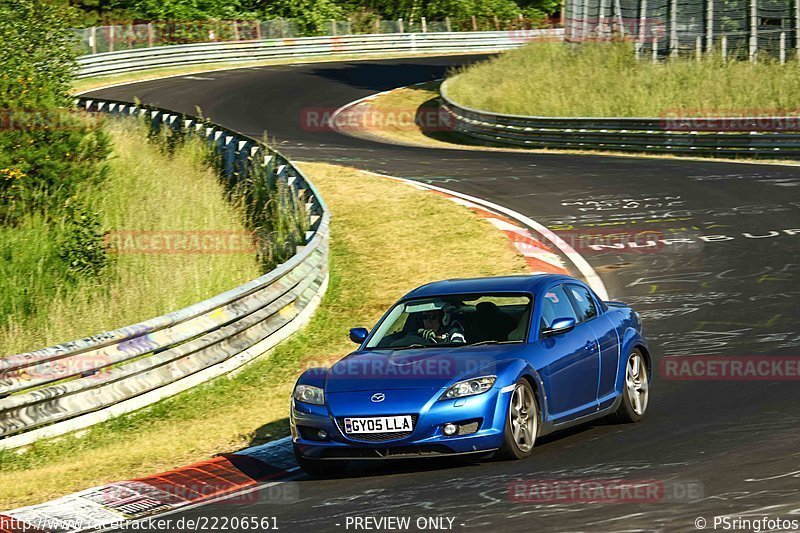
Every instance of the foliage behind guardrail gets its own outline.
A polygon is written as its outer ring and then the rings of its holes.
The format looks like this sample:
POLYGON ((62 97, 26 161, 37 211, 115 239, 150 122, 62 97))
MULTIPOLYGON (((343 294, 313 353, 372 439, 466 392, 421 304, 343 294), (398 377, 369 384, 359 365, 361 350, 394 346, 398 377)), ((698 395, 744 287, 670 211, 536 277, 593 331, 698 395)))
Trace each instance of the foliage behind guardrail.
MULTIPOLYGON (((230 371, 259 356, 297 329, 310 316, 327 284, 329 215, 322 199, 305 177, 286 158, 255 140, 200 119, 160 109, 119 102, 80 98, 78 103, 84 110, 138 118, 148 122, 159 135, 197 135, 207 140, 222 175, 230 182, 229 192, 253 203, 253 213, 265 211, 264 195, 255 190, 260 188, 291 193, 280 196, 275 204, 307 215, 301 226, 306 230, 296 252, 267 274, 227 292, 172 313, 123 328, 52 347, 0 359, 0 448, 18 447, 42 437, 66 433, 142 407, 230 371)), ((263 222, 253 217, 251 226, 263 222)))
POLYGON ((555 29, 476 32, 379 34, 332 37, 312 37, 292 39, 274 39, 244 42, 203 43, 127 50, 81 56, 78 61, 80 78, 137 71, 162 67, 172 67, 202 64, 247 62, 296 57, 313 57, 334 55, 389 54, 395 55, 445 52, 496 52, 521 46, 533 40, 550 39, 560 40, 564 30, 555 29))

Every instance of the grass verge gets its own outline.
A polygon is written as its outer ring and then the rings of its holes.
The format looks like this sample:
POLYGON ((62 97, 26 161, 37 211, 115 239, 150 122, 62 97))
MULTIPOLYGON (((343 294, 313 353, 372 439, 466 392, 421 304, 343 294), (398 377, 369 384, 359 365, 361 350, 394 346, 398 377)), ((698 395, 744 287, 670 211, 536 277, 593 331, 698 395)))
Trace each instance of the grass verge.
POLYGON ((358 137, 390 143, 445 149, 508 152, 551 153, 622 157, 629 158, 648 158, 747 163, 766 165, 784 165, 799 166, 800 162, 791 160, 737 159, 690 157, 665 154, 634 154, 627 152, 576 150, 532 149, 512 147, 498 147, 467 144, 467 140, 452 134, 444 124, 437 123, 440 82, 436 81, 389 91, 357 105, 355 123, 369 119, 371 126, 363 128, 357 127, 344 128, 346 132, 358 137), (428 126, 432 123, 437 126, 433 129, 428 126))
POLYGON ((93 427, 82 434, 34 445, 23 452, 0 451, 0 510, 50 499, 98 484, 155 473, 288 434, 288 400, 294 381, 306 366, 336 360, 353 348, 347 337, 348 328, 359 325, 371 326, 385 309, 406 291, 420 284, 440 278, 524 273, 526 264, 501 233, 463 207, 413 187, 338 166, 308 163, 300 165, 321 191, 332 211, 331 276, 328 292, 308 326, 283 343, 270 354, 231 378, 221 378, 139 411, 93 427))
MULTIPOLYGON (((0 272, 4 273, 0 287, 0 299, 11 301, 13 310, 0 321, 0 354, 17 353, 79 338, 145 320, 200 301, 258 276, 261 272, 254 254, 247 250, 236 253, 148 253, 144 250, 113 254, 109 268, 99 276, 81 279, 73 287, 59 279, 58 227, 33 217, 21 226, 0 228, 0 272)), ((243 215, 228 202, 216 174, 204 161, 203 149, 199 141, 193 139, 170 156, 147 140, 147 131, 136 123, 108 120, 103 127, 112 139, 113 154, 108 163, 109 173, 101 188, 87 187, 79 193, 99 216, 102 227, 122 237, 144 231, 171 233, 202 229, 211 233, 235 232, 244 234, 243 215)))
POLYGON ((481 63, 469 66, 457 71, 458 76, 448 84, 449 96, 460 104, 497 113, 543 116, 594 116, 659 117, 671 112, 701 112, 731 114, 766 113, 775 116, 785 113, 796 116, 800 107, 800 71, 793 62, 783 66, 774 61, 764 60, 754 64, 744 61, 723 62, 718 54, 712 54, 699 61, 691 59, 678 59, 654 64, 646 60, 636 61, 631 43, 587 43, 574 47, 553 43, 532 43, 481 63))

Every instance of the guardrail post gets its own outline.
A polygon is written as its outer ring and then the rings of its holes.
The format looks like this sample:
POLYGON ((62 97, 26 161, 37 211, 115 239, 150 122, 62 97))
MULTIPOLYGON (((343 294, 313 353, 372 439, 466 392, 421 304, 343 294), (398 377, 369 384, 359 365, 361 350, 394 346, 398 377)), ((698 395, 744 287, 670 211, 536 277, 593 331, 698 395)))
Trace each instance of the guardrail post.
POLYGON ((114 25, 108 26, 108 37, 109 51, 114 51, 114 42, 115 38, 114 33, 114 26, 112 26, 114 25))
POLYGON ((677 29, 677 20, 678 4, 677 0, 670 0, 670 37, 669 52, 671 57, 676 57, 679 51, 679 47, 677 29))
POLYGON ((399 33, 404 33, 404 25, 403 20, 404 19, 400 18, 398 20, 398 25, 399 33))
POLYGON ((223 164, 223 172, 226 177, 230 179, 234 178, 236 153, 237 144, 235 138, 231 135, 223 134, 224 143, 223 164))
POLYGON ((583 0, 582 13, 581 27, 580 34, 580 41, 584 42, 588 40, 589 34, 588 27, 589 23, 588 18, 589 0, 583 0))
POLYGON ((617 28, 617 32, 620 36, 624 36, 626 32, 624 23, 622 15, 622 10, 620 0, 614 0, 614 15, 615 21, 617 28))
POLYGON ((232 24, 233 30, 234 38, 235 42, 240 40, 240 33, 238 23, 238 21, 234 20, 232 24))
POLYGON ((132 24, 128 24, 127 29, 127 33, 128 33, 127 37, 128 43, 128 47, 129 49, 133 48, 133 26, 132 24))
POLYGON ((152 21, 147 23, 148 43, 148 47, 153 47, 154 43, 154 34, 152 21))
POLYGON ((752 63, 757 61, 758 40, 757 0, 750 0, 749 5, 749 59, 752 63))
POLYGON ((658 39, 657 35, 654 35, 652 41, 652 62, 657 64, 658 60, 658 39))
POLYGON ((90 28, 89 37, 89 45, 91 49, 91 54, 97 54, 96 31, 97 27, 93 26, 90 28))
POLYGON ((337 36, 337 30, 336 21, 335 19, 331 19, 330 21, 331 25, 331 35, 333 36, 337 36))
POLYGON ((780 36, 780 47, 779 56, 780 64, 783 65, 786 63, 786 33, 781 31, 780 36))
POLYGON ((421 17, 421 25, 422 33, 427 33, 426 18, 425 16, 421 17))
POLYGON ((605 13, 606 11, 606 0, 600 0, 598 11, 598 30, 597 32, 600 39, 603 39, 607 37, 607 26, 605 13))
POLYGON ((800 60, 800 0, 794 0, 794 32, 796 55, 796 59, 800 60))
POLYGON ((644 48, 646 39, 647 19, 647 0, 641 0, 639 4, 639 15, 638 42, 640 48, 644 48))
POLYGON ((725 62, 727 61, 727 35, 723 35, 721 38, 721 49, 722 61, 725 62))
MULTIPOLYGON (((449 16, 447 16, 446 18, 445 16, 445 21, 446 31, 448 32, 452 32, 452 30, 451 21, 449 16)), ((800 0, 796 0, 799 2, 800 2, 800 0)))
POLYGON ((473 31, 477 31, 477 23, 475 15, 472 15, 471 18, 472 23, 472 27, 473 31))

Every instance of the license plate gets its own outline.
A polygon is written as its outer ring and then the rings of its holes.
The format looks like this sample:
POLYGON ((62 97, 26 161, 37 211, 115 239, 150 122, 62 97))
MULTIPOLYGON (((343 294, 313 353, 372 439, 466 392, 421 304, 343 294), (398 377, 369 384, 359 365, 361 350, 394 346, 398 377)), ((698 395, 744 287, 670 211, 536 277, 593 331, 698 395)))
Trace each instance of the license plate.
POLYGON ((352 434, 387 433, 404 432, 409 432, 413 430, 413 421, 411 416, 391 416, 387 417, 351 418, 344 418, 344 425, 345 433, 352 434))

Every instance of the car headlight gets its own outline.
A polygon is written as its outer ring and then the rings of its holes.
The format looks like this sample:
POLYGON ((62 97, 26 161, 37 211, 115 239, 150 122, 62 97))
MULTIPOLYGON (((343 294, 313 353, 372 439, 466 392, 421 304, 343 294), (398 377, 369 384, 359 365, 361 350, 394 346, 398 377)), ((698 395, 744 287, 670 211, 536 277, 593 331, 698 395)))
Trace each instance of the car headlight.
POLYGON ((308 385, 300 384, 295 387, 294 396, 295 400, 311 404, 320 405, 325 405, 323 389, 308 385))
POLYGON ((476 395, 484 393, 491 389, 496 381, 496 376, 484 376, 458 382, 452 386, 442 395, 440 399, 450 399, 476 395))

